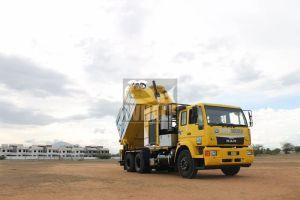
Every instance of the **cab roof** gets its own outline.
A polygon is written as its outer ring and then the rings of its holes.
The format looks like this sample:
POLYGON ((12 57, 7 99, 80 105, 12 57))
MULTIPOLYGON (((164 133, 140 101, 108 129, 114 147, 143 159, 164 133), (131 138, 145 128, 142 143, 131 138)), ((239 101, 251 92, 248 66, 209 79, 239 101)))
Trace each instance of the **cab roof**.
POLYGON ((195 105, 199 105, 210 106, 220 107, 233 108, 241 109, 241 107, 231 105, 221 104, 208 103, 198 102, 200 103, 196 103, 195 105))

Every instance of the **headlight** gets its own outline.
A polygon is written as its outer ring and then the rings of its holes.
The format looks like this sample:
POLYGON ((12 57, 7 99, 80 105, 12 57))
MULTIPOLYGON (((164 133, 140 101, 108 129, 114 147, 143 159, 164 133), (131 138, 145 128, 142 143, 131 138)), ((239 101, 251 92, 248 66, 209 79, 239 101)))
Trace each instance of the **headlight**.
POLYGON ((247 155, 253 155, 253 151, 251 150, 247 150, 247 155))
POLYGON ((215 150, 206 150, 205 153, 206 158, 207 157, 212 156, 217 156, 217 151, 215 150))
POLYGON ((202 137, 200 136, 196 138, 196 143, 198 144, 202 144, 202 137))
POLYGON ((217 151, 211 151, 211 156, 217 156, 217 151))

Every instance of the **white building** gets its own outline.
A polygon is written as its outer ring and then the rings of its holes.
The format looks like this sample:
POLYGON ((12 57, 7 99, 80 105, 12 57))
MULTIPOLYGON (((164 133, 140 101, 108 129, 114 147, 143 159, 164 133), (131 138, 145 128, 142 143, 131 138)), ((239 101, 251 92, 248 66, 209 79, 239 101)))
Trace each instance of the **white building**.
POLYGON ((26 147, 21 144, 2 144, 0 147, 0 156, 5 156, 6 159, 95 159, 104 155, 109 155, 109 150, 100 146, 91 146, 81 147, 77 145, 73 145, 56 148, 51 145, 34 145, 26 147))
POLYGON ((104 146, 86 146, 85 149, 85 156, 88 157, 96 157, 98 155, 105 155, 109 154, 109 150, 105 148, 102 147, 104 146))

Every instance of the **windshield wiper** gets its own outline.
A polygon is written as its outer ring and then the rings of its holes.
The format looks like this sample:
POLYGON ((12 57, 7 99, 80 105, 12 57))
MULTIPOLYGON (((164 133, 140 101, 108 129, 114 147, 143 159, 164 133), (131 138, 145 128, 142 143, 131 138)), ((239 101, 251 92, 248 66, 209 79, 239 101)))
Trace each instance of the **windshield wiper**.
POLYGON ((228 123, 226 123, 226 125, 232 127, 236 126, 236 124, 228 123))
POLYGON ((239 124, 225 123, 209 123, 212 125, 225 127, 226 126, 230 127, 243 126, 247 126, 245 125, 239 124))
POLYGON ((226 123, 225 125, 229 126, 230 127, 236 127, 245 126, 247 125, 239 124, 226 123))
POLYGON ((224 123, 209 123, 212 125, 218 126, 222 126, 222 127, 227 125, 224 123))

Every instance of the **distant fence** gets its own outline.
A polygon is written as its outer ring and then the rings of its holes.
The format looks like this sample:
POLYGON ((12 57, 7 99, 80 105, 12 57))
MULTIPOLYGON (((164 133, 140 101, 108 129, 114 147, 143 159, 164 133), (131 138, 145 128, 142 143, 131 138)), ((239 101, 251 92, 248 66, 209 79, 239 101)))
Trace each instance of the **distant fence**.
POLYGON ((96 157, 44 157, 28 156, 6 156, 5 159, 8 160, 94 160, 99 158, 96 157))

